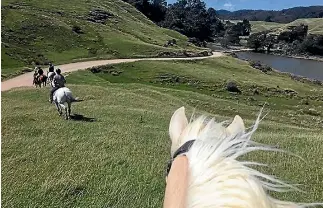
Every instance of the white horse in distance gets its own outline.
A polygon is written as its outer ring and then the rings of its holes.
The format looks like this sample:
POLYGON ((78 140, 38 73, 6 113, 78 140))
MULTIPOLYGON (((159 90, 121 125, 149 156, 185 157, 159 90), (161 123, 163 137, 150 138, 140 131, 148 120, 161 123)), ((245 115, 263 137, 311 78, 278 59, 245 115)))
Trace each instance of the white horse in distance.
POLYGON ((53 77, 55 76, 55 72, 47 72, 47 74, 48 80, 47 78, 48 84, 52 85, 53 77))
POLYGON ((283 151, 270 146, 251 141, 251 136, 256 130, 260 121, 260 114, 251 131, 245 133, 245 128, 243 120, 237 115, 228 127, 224 127, 222 123, 216 123, 213 119, 208 121, 204 115, 188 123, 184 107, 175 111, 170 121, 169 132, 172 143, 171 150, 172 157, 175 151, 185 143, 191 140, 196 140, 189 151, 186 153, 189 163, 189 177, 186 204, 186 208, 201 208, 205 207, 222 208, 297 208, 320 205, 323 203, 303 204, 277 200, 268 195, 268 190, 279 192, 290 190, 298 190, 297 188, 273 177, 260 172, 250 167, 252 165, 263 165, 259 163, 247 161, 238 161, 237 158, 250 152, 259 150, 270 151, 283 151))
POLYGON ((59 115, 63 115, 62 114, 63 109, 65 112, 65 116, 66 120, 70 119, 71 113, 71 106, 72 102, 79 102, 83 100, 81 100, 73 97, 70 89, 66 87, 63 87, 56 90, 53 95, 53 101, 59 113, 59 115), (67 103, 67 106, 65 106, 65 103, 67 103))

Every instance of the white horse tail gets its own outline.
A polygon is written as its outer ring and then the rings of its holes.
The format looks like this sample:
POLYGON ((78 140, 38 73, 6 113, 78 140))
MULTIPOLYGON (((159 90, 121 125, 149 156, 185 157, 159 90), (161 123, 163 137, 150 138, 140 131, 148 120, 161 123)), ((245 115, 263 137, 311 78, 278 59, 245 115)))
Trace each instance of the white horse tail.
POLYGON ((67 91, 64 91, 65 96, 67 97, 70 102, 79 102, 84 100, 78 98, 78 97, 75 98, 73 97, 71 92, 69 91, 65 92, 67 91))
POLYGON ((72 102, 80 102, 84 100, 77 97, 75 98, 72 97, 73 101, 72 99, 72 102))

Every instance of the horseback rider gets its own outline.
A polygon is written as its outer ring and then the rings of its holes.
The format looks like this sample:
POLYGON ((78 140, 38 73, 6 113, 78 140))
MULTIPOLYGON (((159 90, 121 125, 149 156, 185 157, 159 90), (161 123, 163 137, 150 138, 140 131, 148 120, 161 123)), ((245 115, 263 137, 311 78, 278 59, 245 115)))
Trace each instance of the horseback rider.
POLYGON ((49 72, 54 72, 54 65, 51 63, 49 63, 49 72))
POLYGON ((43 71, 40 66, 39 68, 38 66, 38 72, 37 70, 38 74, 38 78, 39 77, 42 75, 43 75, 44 72, 43 71))
POLYGON ((35 79, 38 75, 38 67, 35 67, 33 76, 35 79))
POLYGON ((47 73, 47 76, 50 72, 54 72, 52 73, 51 74, 49 78, 48 76, 49 80, 53 80, 53 78, 55 75, 54 69, 54 65, 51 63, 49 63, 49 69, 47 73))
POLYGON ((56 90, 62 87, 66 87, 65 86, 66 81, 64 76, 62 74, 61 76, 61 71, 58 67, 58 69, 56 69, 56 74, 53 79, 52 84, 52 88, 50 92, 50 100, 49 100, 51 104, 53 101, 53 95, 56 90))
POLYGON ((38 76, 38 67, 35 67, 33 77, 33 84, 35 84, 38 76))

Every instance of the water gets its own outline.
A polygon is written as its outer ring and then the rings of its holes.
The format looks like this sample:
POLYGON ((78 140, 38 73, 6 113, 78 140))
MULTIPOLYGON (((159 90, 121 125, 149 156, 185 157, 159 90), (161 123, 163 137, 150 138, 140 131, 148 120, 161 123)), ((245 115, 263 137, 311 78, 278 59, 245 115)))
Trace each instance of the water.
POLYGON ((299 59, 279 56, 265 54, 249 52, 238 52, 236 53, 239 59, 246 59, 255 61, 259 61, 264 64, 268 65, 277 70, 284 72, 288 72, 297 75, 303 76, 312 79, 320 80, 323 81, 323 62, 312 60, 299 59))

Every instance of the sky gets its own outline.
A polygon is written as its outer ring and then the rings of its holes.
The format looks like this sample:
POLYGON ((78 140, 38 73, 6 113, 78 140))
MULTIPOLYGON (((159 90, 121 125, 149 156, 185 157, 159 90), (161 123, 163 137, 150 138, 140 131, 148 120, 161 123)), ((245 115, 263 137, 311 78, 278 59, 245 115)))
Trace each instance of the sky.
MULTIPOLYGON (((223 9, 227 10, 232 11, 243 9, 253 9, 274 10, 280 10, 293 7, 302 6, 308 6, 319 5, 323 6, 323 0, 203 0, 205 1, 208 7, 212 7, 216 9, 216 10, 223 9)), ((172 3, 176 2, 176 0, 167 0, 168 3, 172 3)))

